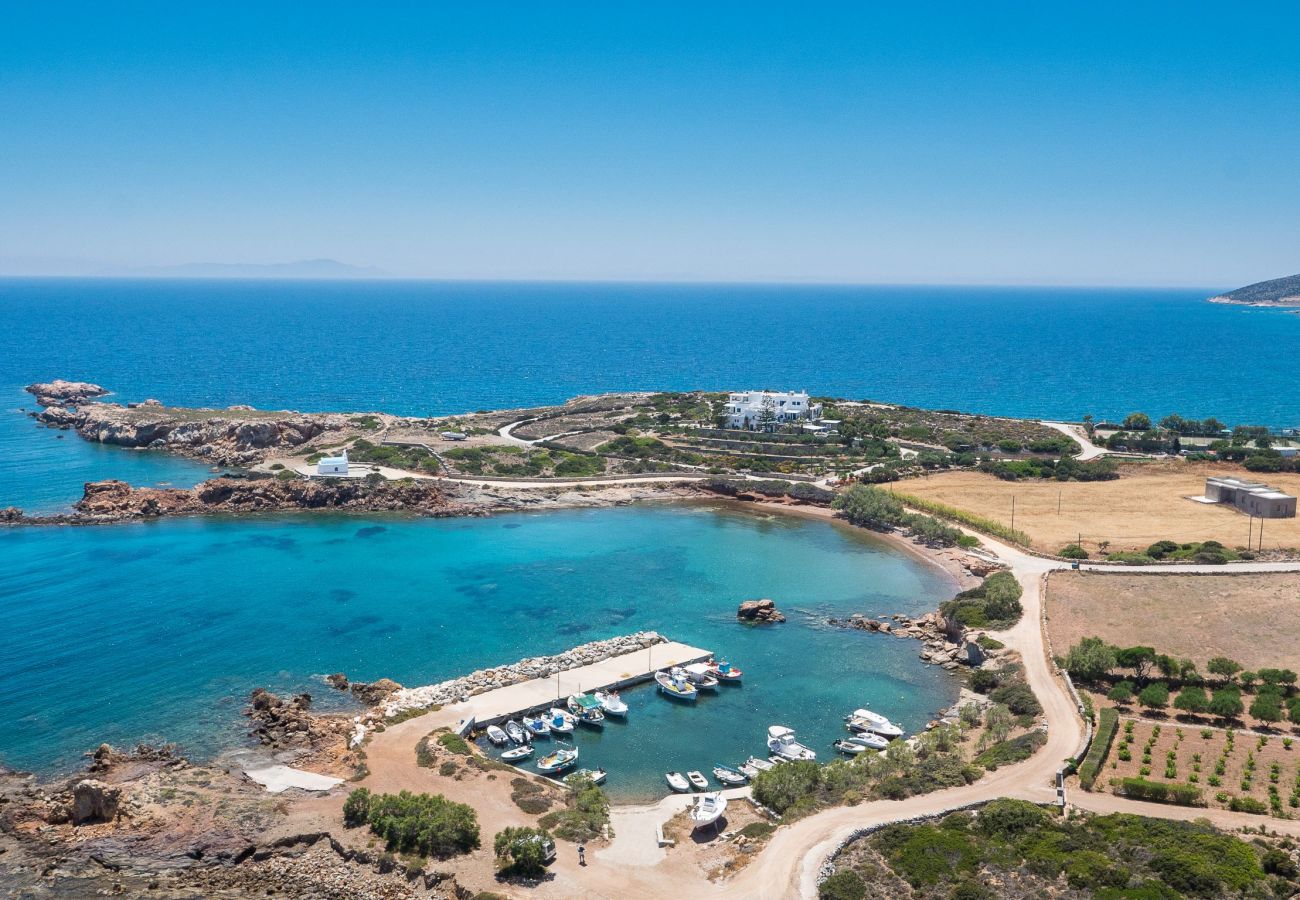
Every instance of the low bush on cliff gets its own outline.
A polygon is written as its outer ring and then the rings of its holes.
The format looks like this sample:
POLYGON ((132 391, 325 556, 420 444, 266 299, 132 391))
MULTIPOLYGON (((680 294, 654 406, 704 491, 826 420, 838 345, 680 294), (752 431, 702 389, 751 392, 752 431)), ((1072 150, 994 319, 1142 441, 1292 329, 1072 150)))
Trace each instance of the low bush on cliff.
POLYGON ((567 801, 567 808, 548 813, 539 820, 539 825, 561 839, 578 843, 595 839, 604 833, 609 823, 609 800, 601 789, 584 776, 571 776, 565 781, 572 789, 567 801))
POLYGON ((363 787, 352 792, 344 803, 344 821, 348 828, 368 824, 372 832, 384 840, 388 851, 440 857, 447 857, 477 849, 480 844, 479 828, 475 811, 467 805, 447 800, 443 795, 413 794, 405 790, 395 795, 385 794, 375 795, 363 787))

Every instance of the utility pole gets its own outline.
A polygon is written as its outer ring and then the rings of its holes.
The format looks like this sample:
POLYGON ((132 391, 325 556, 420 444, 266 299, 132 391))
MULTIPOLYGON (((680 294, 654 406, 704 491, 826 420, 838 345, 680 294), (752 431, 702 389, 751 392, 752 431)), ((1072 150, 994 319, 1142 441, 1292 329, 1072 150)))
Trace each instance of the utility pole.
POLYGON ((1012 497, 1011 510, 1011 522, 1010 526, 1013 533, 1015 529, 1015 497, 1014 493, 1012 497))
POLYGON ((1264 520, 1261 516, 1261 526, 1259 530, 1258 537, 1259 542, 1258 545, 1258 550, 1262 552, 1263 540, 1263 530, 1264 520))
POLYGON ((1247 548, 1249 549, 1253 544, 1253 515, 1249 515, 1247 548))
POLYGON ((1057 511, 1058 517, 1061 513, 1062 491, 1058 490, 1058 507, 1057 511))

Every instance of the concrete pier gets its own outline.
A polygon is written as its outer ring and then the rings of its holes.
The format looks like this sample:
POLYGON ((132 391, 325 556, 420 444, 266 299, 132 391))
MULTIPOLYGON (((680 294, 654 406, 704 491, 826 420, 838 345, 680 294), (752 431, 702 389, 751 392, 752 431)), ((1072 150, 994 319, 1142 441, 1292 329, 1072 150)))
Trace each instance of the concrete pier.
POLYGON ((536 679, 503 687, 473 696, 466 702, 448 706, 444 710, 453 711, 462 722, 472 720, 478 726, 496 723, 533 709, 561 704, 571 694, 620 688, 652 679, 655 672, 673 666, 685 665, 706 660, 713 654, 709 651, 676 642, 666 642, 560 673, 544 679, 536 679))

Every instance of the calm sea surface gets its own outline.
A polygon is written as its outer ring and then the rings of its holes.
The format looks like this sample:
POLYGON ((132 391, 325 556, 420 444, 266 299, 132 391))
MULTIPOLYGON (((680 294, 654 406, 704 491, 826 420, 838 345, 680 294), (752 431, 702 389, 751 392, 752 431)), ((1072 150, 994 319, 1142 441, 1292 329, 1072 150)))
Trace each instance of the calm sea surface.
MULTIPOLYGON (((581 738, 585 760, 611 769, 611 789, 625 797, 654 793, 666 768, 704 768, 760 750, 767 724, 792 724, 822 751, 840 731, 839 715, 866 700, 915 729, 952 698, 952 680, 917 661, 915 643, 825 628, 828 614, 923 612, 948 595, 943 580, 913 559, 840 527, 818 522, 767 520, 727 510, 651 507, 451 521, 330 517, 170 521, 88 529, 0 529, 0 677, 0 760, 26 769, 64 770, 101 741, 174 740, 201 756, 240 741, 239 705, 252 686, 312 690, 324 703, 342 702, 317 680, 328 671, 422 683, 647 627, 729 656, 749 673, 745 686, 684 709, 644 689, 629 692, 631 722, 581 738), (736 602, 768 595, 796 613, 778 629, 750 630, 734 624, 736 602)), ((33 426, 22 384, 59 377, 96 381, 125 401, 155 397, 174 404, 431 414, 554 402, 606 390, 771 387, 1016 416, 1113 417, 1135 410, 1285 426, 1300 424, 1300 395, 1293 389, 1300 316, 1206 304, 1203 291, 258 282, 0 280, 0 503, 42 512, 66 508, 87 480, 116 477, 138 484, 190 485, 210 475, 200 463, 100 446, 33 426)))

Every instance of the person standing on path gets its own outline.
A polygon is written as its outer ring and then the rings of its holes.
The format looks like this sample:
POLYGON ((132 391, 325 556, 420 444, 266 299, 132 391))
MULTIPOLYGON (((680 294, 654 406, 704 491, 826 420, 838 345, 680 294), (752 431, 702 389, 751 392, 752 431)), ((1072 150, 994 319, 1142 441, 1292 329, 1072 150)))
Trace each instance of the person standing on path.
POLYGON ((578 851, 579 863, 581 867, 585 867, 586 864, 585 859, 585 845, 580 844, 578 847, 578 851))

